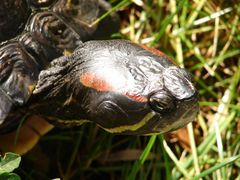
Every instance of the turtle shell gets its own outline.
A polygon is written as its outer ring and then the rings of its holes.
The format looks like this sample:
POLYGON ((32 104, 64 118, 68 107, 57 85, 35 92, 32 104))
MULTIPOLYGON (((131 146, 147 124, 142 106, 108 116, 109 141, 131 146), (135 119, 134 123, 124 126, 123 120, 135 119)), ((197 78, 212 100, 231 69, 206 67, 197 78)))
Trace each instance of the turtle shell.
POLYGON ((37 81, 40 71, 46 68, 53 59, 72 51, 84 41, 92 39, 104 39, 117 30, 119 26, 119 17, 115 14, 111 15, 99 24, 91 25, 100 15, 112 7, 106 2, 102 0, 76 0, 72 1, 66 0, 28 0, 18 0, 14 1, 4 0, 0 5, 0 42, 2 42, 0 46, 0 133, 4 133, 14 128, 20 121, 20 117, 23 117, 26 112, 24 106, 30 97, 37 81))

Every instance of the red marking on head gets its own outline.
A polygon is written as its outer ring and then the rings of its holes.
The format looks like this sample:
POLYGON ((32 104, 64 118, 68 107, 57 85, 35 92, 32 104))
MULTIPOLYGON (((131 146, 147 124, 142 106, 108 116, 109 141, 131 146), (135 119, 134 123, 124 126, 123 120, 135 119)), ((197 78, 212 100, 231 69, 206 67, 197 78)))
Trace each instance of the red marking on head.
POLYGON ((107 83, 104 79, 100 79, 102 78, 98 76, 93 72, 89 72, 82 74, 80 77, 80 81, 84 86, 89 87, 95 89, 99 91, 111 91, 113 88, 108 83, 108 81, 107 83))
POLYGON ((167 58, 169 61, 176 65, 176 63, 165 54, 159 50, 155 49, 156 48, 151 48, 144 45, 140 45, 141 47, 150 52, 158 56, 167 58))
MULTIPOLYGON (((93 72, 89 72, 82 74, 80 77, 80 81, 83 85, 87 87, 92 88, 98 91, 114 91, 114 88, 103 79, 100 79, 102 78, 98 76, 93 72)), ((140 102, 147 102, 147 98, 145 96, 133 94, 128 92, 123 93, 119 92, 119 94, 121 94, 135 101, 140 102)))
POLYGON ((126 96, 131 99, 135 101, 142 102, 147 102, 147 98, 145 96, 132 94, 128 92, 126 92, 125 95, 126 96))

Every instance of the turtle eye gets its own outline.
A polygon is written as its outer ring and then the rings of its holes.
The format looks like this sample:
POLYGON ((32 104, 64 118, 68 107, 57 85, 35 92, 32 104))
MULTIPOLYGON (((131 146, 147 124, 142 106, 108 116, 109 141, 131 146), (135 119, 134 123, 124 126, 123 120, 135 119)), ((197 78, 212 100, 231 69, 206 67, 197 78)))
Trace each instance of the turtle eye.
POLYGON ((163 112, 167 110, 172 109, 174 106, 173 100, 172 96, 167 93, 168 92, 163 91, 160 91, 152 93, 149 97, 149 102, 150 106, 154 111, 159 112, 163 112))

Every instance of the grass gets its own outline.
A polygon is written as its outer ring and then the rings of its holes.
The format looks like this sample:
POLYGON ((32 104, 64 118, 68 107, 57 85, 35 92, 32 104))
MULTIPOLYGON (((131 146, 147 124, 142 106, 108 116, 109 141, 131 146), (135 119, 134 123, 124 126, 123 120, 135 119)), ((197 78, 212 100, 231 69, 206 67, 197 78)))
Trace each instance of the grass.
POLYGON ((148 0, 116 1, 112 0, 113 10, 117 10, 121 17, 121 31, 113 37, 123 38, 159 49, 174 59, 179 66, 184 67, 193 74, 199 92, 200 112, 195 121, 186 128, 169 134, 146 137, 118 136, 106 133, 94 125, 87 125, 71 130, 62 130, 56 129, 42 138, 39 145, 23 157, 22 163, 18 172, 25 179, 49 179, 53 178, 70 179, 93 179, 97 178, 108 179, 209 179, 240 179, 240 81, 240 28, 239 24, 240 6, 238 2, 224 0, 220 1, 212 0, 148 0))

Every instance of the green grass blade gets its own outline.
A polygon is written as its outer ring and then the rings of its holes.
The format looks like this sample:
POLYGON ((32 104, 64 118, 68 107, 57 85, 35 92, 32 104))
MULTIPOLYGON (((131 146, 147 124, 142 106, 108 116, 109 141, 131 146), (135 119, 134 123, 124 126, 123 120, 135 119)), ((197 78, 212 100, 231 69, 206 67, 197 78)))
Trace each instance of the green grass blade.
POLYGON ((240 155, 236 155, 238 156, 231 157, 221 163, 217 164, 214 166, 204 171, 198 175, 193 178, 193 180, 197 180, 206 176, 221 168, 222 168, 230 164, 239 159, 240 159, 240 155))
POLYGON ((142 164, 143 164, 147 157, 150 152, 150 151, 152 148, 156 139, 156 135, 152 135, 154 136, 151 136, 148 143, 140 157, 139 160, 135 161, 134 165, 133 166, 132 170, 127 178, 129 180, 134 180, 136 179, 136 175, 140 168, 142 164))

